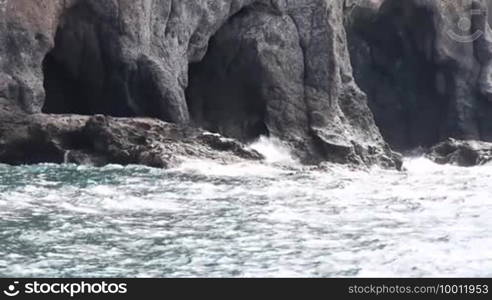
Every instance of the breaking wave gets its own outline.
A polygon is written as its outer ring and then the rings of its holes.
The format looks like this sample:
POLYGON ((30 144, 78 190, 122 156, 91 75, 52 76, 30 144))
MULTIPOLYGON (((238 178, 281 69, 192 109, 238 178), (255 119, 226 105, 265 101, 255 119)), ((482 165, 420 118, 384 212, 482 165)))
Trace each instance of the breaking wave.
POLYGON ((293 163, 287 151, 273 141, 263 138, 252 146, 266 156, 269 163, 246 163, 226 166, 206 161, 188 161, 177 169, 164 170, 135 166, 108 166, 101 169, 71 165, 45 165, 15 167, 0 165, 0 276, 82 277, 89 276, 115 277, 274 276, 492 276, 492 238, 489 233, 492 223, 492 191, 489 187, 492 177, 491 166, 464 168, 437 165, 423 158, 406 159, 404 172, 376 169, 368 171, 357 171, 336 167, 324 171, 278 166, 279 162, 293 163))

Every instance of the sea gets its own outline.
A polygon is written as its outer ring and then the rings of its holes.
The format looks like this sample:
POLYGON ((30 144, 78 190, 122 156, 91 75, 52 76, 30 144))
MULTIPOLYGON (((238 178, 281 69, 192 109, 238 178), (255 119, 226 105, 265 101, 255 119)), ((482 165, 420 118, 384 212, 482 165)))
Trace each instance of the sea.
POLYGON ((492 165, 467 168, 448 165, 438 165, 422 157, 405 158, 404 171, 387 170, 376 167, 369 169, 355 169, 339 165, 328 165, 323 168, 301 166, 279 140, 263 137, 250 146, 267 156, 265 162, 247 162, 225 165, 212 161, 185 159, 179 167, 165 170, 138 166, 111 165, 101 168, 68 164, 44 164, 25 166, 0 165, 0 277, 492 277, 492 165))

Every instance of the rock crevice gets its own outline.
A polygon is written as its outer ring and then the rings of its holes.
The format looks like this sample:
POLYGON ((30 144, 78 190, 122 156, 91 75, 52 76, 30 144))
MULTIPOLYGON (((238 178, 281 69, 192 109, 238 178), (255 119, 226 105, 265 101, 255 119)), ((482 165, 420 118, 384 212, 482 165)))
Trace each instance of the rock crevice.
MULTIPOLYGON (((439 7, 431 0, 383 1, 347 25, 347 6, 354 1, 308 0, 200 0, 192 1, 170 0, 155 1, 143 0, 3 0, 0 9, 0 94, 2 104, 32 114, 46 113, 46 119, 56 123, 60 119, 49 117, 51 113, 91 116, 97 114, 130 118, 150 117, 173 124, 200 127, 247 143, 262 135, 275 136, 290 145, 304 163, 318 163, 325 160, 366 165, 376 164, 398 168, 401 159, 387 145, 374 121, 373 114, 386 139, 397 149, 433 144, 446 137, 489 139, 490 86, 490 34, 485 15, 472 17, 472 27, 483 31, 485 37, 467 45, 453 43, 441 31, 443 24, 454 23, 460 6, 439 7), (415 18, 422 21, 421 26, 410 27, 415 18), (388 30, 384 38, 377 31, 388 30), (372 111, 367 106, 367 93, 372 111)), ((470 1, 471 8, 482 7, 486 1, 470 1)))
POLYGON ((492 34, 487 18, 489 1, 483 0, 450 1, 418 0, 401 1, 397 0, 379 1, 380 5, 368 5, 355 7, 346 18, 350 49, 356 81, 368 96, 369 104, 375 116, 375 119, 385 138, 394 148, 404 151, 419 147, 429 147, 449 137, 461 139, 492 140, 490 116, 492 105, 490 101, 491 84, 492 34))

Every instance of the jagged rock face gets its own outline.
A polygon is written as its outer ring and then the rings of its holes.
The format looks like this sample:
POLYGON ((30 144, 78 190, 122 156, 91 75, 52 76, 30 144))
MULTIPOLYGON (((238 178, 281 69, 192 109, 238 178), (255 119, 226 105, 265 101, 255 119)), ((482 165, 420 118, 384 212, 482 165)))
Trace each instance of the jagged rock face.
POLYGON ((492 103, 492 36, 487 19, 487 7, 492 4, 487 0, 440 1, 434 0, 386 0, 379 6, 359 6, 351 10, 346 21, 349 31, 349 42, 356 81, 369 97, 369 104, 375 115, 376 121, 387 141, 398 150, 406 150, 421 146, 430 146, 448 137, 492 140, 492 103))
POLYGON ((49 113, 106 114, 122 117, 149 116, 176 123, 190 122, 248 142, 261 134, 275 135, 290 143, 307 163, 325 160, 366 164, 378 163, 388 166, 397 166, 399 160, 386 145, 374 123, 364 95, 353 80, 343 21, 343 1, 319 0, 163 0, 159 1, 143 0, 0 0, 0 97, 30 113, 44 112, 49 113))
POLYGON ((187 92, 189 107, 194 121, 210 129, 248 141, 255 139, 260 135, 271 134, 278 136, 306 136, 308 125, 307 107, 304 101, 304 58, 296 25, 288 15, 273 14, 261 7, 254 7, 245 9, 230 19, 212 39, 207 54, 201 62, 192 65, 190 69, 190 80, 187 92))
POLYGON ((38 1, 24 0, 1 0, 0 5, 0 98, 8 99, 12 104, 20 106, 25 110, 29 112, 39 111, 44 102, 43 75, 41 67, 45 55, 53 44, 52 38, 55 33, 60 13, 62 9, 61 1, 42 0, 38 1))
POLYGON ((166 120, 178 122, 187 122, 189 118, 183 89, 187 84, 187 67, 190 60, 200 59, 206 49, 209 38, 226 19, 244 6, 250 4, 252 0, 181 1, 111 0, 42 0, 38 1, 24 0, 3 0, 0 4, 3 47, 1 51, 2 63, 2 83, 0 92, 21 105, 29 112, 40 112, 44 103, 43 75, 42 71, 43 61, 48 73, 48 87, 47 110, 92 113, 99 111, 119 115, 154 115, 166 120), (67 89, 68 85, 75 85, 75 89, 67 89), (80 105, 77 100, 87 102, 80 105))
POLYGON ((193 120, 203 126, 248 141, 265 132, 280 137, 303 151, 305 160, 314 161, 320 157, 334 161, 372 164, 376 162, 394 166, 397 159, 385 145, 367 107, 365 97, 354 83, 346 43, 342 12, 343 1, 305 1, 286 2, 282 5, 272 6, 260 3, 247 7, 229 19, 213 37, 208 50, 203 60, 190 67, 190 83, 187 90, 188 102, 193 120))
POLYGON ((473 141, 461 141, 450 138, 436 145, 430 149, 426 155, 428 158, 439 164, 451 164, 459 166, 468 167, 482 165, 492 162, 492 143, 473 141))
POLYGON ((119 164, 124 165, 137 164, 160 168, 174 167, 180 164, 184 158, 203 159, 214 160, 221 163, 230 163, 263 159, 262 155, 236 141, 189 126, 167 123, 156 119, 144 118, 116 118, 100 115, 91 116, 69 115, 28 114, 10 109, 0 105, 0 117, 4 121, 0 123, 0 162, 15 165, 21 164, 50 163, 73 163, 100 166, 108 164, 119 164))

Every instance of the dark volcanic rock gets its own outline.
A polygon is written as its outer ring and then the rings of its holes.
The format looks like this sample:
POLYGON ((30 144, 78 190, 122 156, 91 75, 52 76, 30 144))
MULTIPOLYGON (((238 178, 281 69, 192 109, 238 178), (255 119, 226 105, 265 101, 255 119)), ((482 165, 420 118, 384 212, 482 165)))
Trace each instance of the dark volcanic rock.
POLYGON ((245 147, 238 142, 188 126, 167 123, 156 119, 140 118, 118 118, 102 116, 54 115, 38 114, 30 115, 17 111, 10 111, 6 113, 5 109, 0 109, 0 116, 3 120, 12 116, 16 116, 7 122, 0 122, 0 162, 12 164, 40 163, 44 162, 89 164, 98 166, 108 164, 139 164, 154 167, 165 168, 175 166, 185 158, 209 159, 225 163, 246 160, 260 160, 264 158, 258 153, 245 147))
MULTIPOLYGON (((1 126, 17 133, 2 132, 0 139, 19 138, 19 151, 3 150, 7 161, 25 162, 104 159, 124 163, 141 162, 152 165, 166 165, 170 159, 155 157, 173 148, 159 139, 181 128, 200 127, 246 143, 264 135, 278 137, 292 147, 294 153, 305 163, 332 162, 400 167, 401 160, 384 141, 375 123, 373 114, 387 141, 400 150, 431 146, 449 137, 492 141, 492 38, 487 11, 488 0, 441 1, 437 0, 197 0, 193 1, 171 0, 0 0, 0 99, 10 112, 2 112, 1 126), (150 117, 177 124, 157 126, 151 139, 166 148, 151 152, 151 147, 141 135, 142 117, 150 117), (92 158, 70 143, 88 144, 86 139, 96 142, 92 158), (53 113, 93 116, 99 114, 136 119, 91 118, 72 115, 54 116, 53 113), (23 111, 26 115, 18 120, 15 111, 23 111)), ((196 143, 188 143, 187 135, 178 135, 173 139, 178 155, 207 156, 199 149, 241 149, 240 143, 213 135, 197 137, 196 143)))
POLYGON ((420 146, 429 147, 448 137, 492 141, 492 35, 487 19, 487 7, 492 5, 490 0, 443 1, 439 0, 386 0, 378 1, 381 5, 363 5, 351 8, 348 12, 346 20, 349 34, 349 42, 356 81, 368 95, 370 107, 374 113, 376 121, 387 141, 397 150, 407 150, 420 146))
POLYGON ((308 117, 306 105, 304 101, 304 58, 295 21, 286 14, 274 14, 260 7, 253 7, 244 10, 232 17, 212 38, 208 51, 203 61, 193 64, 190 69, 190 81, 188 91, 188 102, 193 119, 198 123, 212 130, 247 141, 255 140, 258 136, 270 133, 279 137, 305 137, 308 127, 308 117))
MULTIPOLYGON (((401 160, 387 146, 374 122, 365 97, 353 80, 343 20, 345 1, 309 0, 197 0, 193 1, 171 0, 154 1, 136 0, 1 0, 0 5, 0 98, 28 113, 102 114, 120 117, 152 117, 178 124, 191 123, 242 141, 250 141, 262 134, 276 136, 292 146, 295 152, 305 163, 316 163, 326 160, 344 163, 375 164, 396 168, 401 160)), ((90 132, 101 143, 110 138, 139 147, 143 140, 114 135, 113 129, 131 133, 131 126, 139 126, 140 121, 122 120, 115 123, 98 123, 98 130, 91 129, 96 119, 92 118, 84 132, 90 132)), ((132 150, 120 144, 125 153, 116 153, 109 149, 103 154, 123 163, 141 161, 132 150)), ((57 127, 59 120, 49 114, 36 116, 57 127)), ((54 153, 55 159, 44 154, 33 160, 60 160, 60 153, 54 153)), ((56 151, 52 142, 45 152, 56 151)), ((55 135, 41 138, 47 142, 55 135)), ((71 152, 68 157, 82 157, 71 152)))
POLYGON ((112 163, 127 164, 142 164, 157 167, 167 167, 178 164, 183 158, 195 158, 215 160, 223 162, 233 162, 242 159, 259 160, 263 158, 259 153, 248 149, 238 142, 185 125, 177 125, 151 119, 133 118, 115 118, 98 115, 90 118, 83 130, 84 138, 91 140, 90 146, 97 153, 107 157, 112 163))
POLYGON ((460 141, 451 138, 431 148, 427 156, 429 158, 439 164, 452 164, 467 167, 481 165, 492 161, 492 143, 473 141, 460 141))

